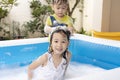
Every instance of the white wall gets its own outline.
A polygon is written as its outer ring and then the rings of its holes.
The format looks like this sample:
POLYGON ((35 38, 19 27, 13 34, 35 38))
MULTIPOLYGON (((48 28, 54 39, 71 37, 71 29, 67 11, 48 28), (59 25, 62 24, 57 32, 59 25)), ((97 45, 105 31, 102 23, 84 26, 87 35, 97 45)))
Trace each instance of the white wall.
MULTIPOLYGON (((82 26, 83 28, 82 23, 83 23, 81 19, 82 19, 82 13, 79 11, 81 7, 81 4, 79 3, 74 11, 72 15, 73 18, 75 18, 74 27, 76 30, 77 31, 79 32, 81 29, 82 26)), ((74 5, 76 1, 74 0, 70 0, 70 9, 73 8, 74 5)))
POLYGON ((25 22, 30 20, 31 19, 31 15, 29 6, 30 4, 28 3, 32 0, 17 0, 18 6, 13 7, 9 15, 8 16, 8 17, 10 21, 10 22, 15 21, 20 22, 18 23, 23 24, 25 22))
POLYGON ((101 31, 101 24, 102 10, 102 5, 103 1, 102 3, 103 0, 83 0, 85 1, 84 4, 84 15, 83 26, 85 29, 85 30, 89 31, 93 29, 96 30, 101 31))
POLYGON ((93 14, 93 29, 98 30, 96 31, 101 31, 101 27, 103 26, 101 26, 102 20, 102 8, 103 0, 94 0, 93 14))
MULTIPOLYGON (((14 6, 6 19, 6 22, 11 23, 9 22, 15 21, 20 23, 21 24, 22 24, 27 21, 29 21, 32 17, 30 10, 31 10, 29 6, 30 6, 30 1, 33 1, 31 0, 17 0, 18 6, 14 6)), ((45 4, 45 0, 41 0, 39 1, 43 1, 41 2, 45 4)))

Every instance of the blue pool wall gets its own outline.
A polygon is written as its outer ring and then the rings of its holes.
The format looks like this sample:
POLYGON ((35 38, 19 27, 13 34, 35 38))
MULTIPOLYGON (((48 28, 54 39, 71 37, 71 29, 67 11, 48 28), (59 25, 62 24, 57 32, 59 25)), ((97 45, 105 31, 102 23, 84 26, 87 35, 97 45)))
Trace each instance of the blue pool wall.
MULTIPOLYGON (((95 38, 88 36, 77 34, 73 36, 72 36, 70 41, 69 50, 72 54, 71 62, 72 61, 74 61, 80 63, 91 64, 95 66, 98 66, 105 69, 111 69, 115 68, 120 67, 120 42, 118 41, 109 40, 103 39, 95 38)), ((0 63, 1 67, 7 65, 17 65, 22 66, 30 64, 30 63, 41 55, 45 53, 48 49, 49 44, 48 39, 49 38, 37 38, 33 39, 29 39, 19 40, 1 41, 0 44, 0 63)))
POLYGON ((119 62, 120 58, 120 48, 106 45, 93 43, 85 41, 80 40, 76 40, 71 44, 77 44, 76 46, 74 45, 70 46, 70 49, 77 50, 75 51, 70 51, 73 53, 72 56, 72 61, 74 61, 82 63, 90 64, 101 67, 102 68, 107 69, 111 69, 115 68, 120 67, 120 60, 119 62))

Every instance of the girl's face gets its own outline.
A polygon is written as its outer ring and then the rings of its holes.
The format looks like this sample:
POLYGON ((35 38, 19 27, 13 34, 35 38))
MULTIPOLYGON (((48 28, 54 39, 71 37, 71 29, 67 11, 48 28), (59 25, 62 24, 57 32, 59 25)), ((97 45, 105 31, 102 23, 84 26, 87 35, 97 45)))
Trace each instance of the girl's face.
POLYGON ((62 17, 66 14, 67 10, 67 6, 68 8, 67 4, 59 4, 61 5, 57 4, 54 4, 52 7, 52 8, 57 16, 60 17, 62 17))
POLYGON ((54 55, 55 54, 62 54, 67 48, 69 43, 67 37, 64 33, 54 33, 53 36, 51 47, 52 47, 54 55))

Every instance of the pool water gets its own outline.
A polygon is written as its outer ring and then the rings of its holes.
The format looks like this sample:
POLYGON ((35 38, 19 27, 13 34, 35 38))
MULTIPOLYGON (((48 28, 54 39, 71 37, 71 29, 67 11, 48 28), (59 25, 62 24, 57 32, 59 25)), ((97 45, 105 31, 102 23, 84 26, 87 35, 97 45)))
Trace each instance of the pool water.
MULTIPOLYGON (((100 72, 105 71, 105 69, 102 69, 102 68, 87 64, 82 64, 74 62, 71 62, 66 73, 65 80, 74 80, 74 78, 79 77, 85 76, 91 74, 92 72, 92 74, 100 72)), ((8 68, 0 69, 0 80, 27 80, 27 66, 22 66, 24 67, 19 67, 9 68, 11 67, 8 68)))
MULTIPOLYGON (((71 53, 72 51, 72 57, 71 62, 69 66, 66 74, 66 78, 65 80, 101 80, 103 77, 104 76, 105 80, 119 80, 120 78, 120 76, 117 74, 120 73, 120 69, 115 69, 120 67, 120 60, 119 62, 120 56, 120 43, 116 41, 112 41, 97 39, 92 38, 92 37, 78 35, 71 39, 69 49, 71 53), (106 72, 107 69, 107 73, 105 75, 102 73, 100 77, 99 75, 101 74, 95 75, 95 74, 100 72, 106 72), (84 79, 76 79, 74 78, 81 77, 79 78, 83 77, 84 75, 85 77, 84 79), (86 75, 90 76, 88 75, 93 74, 93 75, 94 76, 87 78, 86 75), (95 78, 96 76, 100 78, 95 78), (116 70, 112 70, 112 69, 114 69, 116 70), (110 74, 109 72, 110 70, 110 74), (91 79, 89 78, 91 77, 91 79)), ((27 66, 35 59, 39 56, 47 51, 48 47, 48 38, 45 39, 47 40, 40 38, 36 39, 29 39, 10 41, 1 41, 0 44, 0 80, 27 80, 27 66)))

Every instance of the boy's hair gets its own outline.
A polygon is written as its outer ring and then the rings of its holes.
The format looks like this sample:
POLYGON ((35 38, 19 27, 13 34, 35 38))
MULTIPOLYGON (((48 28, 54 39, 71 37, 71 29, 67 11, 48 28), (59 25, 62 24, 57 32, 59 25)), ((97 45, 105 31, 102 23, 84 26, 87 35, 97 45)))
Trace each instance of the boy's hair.
POLYGON ((58 5, 63 4, 68 4, 68 0, 51 0, 51 3, 54 4, 60 4, 58 5))

